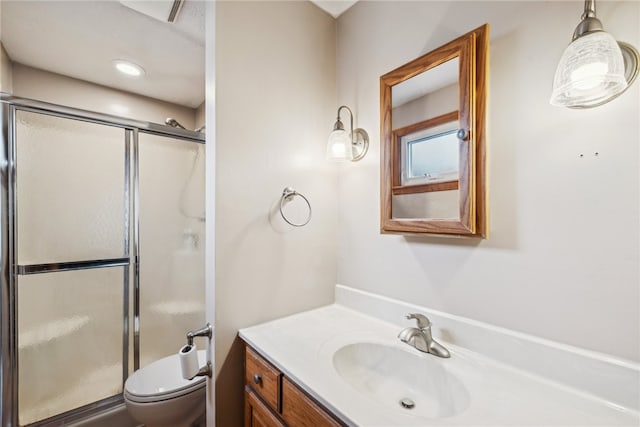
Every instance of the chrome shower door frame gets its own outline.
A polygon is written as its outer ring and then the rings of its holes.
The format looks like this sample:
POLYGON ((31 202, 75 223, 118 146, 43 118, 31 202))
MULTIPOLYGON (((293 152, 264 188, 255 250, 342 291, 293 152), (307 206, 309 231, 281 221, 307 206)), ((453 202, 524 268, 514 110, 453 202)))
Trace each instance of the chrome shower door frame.
MULTIPOLYGON (((139 202, 138 179, 139 174, 138 139, 139 132, 174 138, 204 144, 204 133, 174 128, 169 126, 124 119, 113 116, 0 94, 0 124, 1 128, 0 169, 0 376, 2 382, 0 390, 0 422, 3 427, 18 427, 18 379, 17 276, 57 271, 74 271, 99 268, 123 267, 123 328, 122 381, 123 386, 129 373, 130 335, 130 282, 133 284, 133 357, 134 371, 139 368, 140 343, 139 232, 139 202), (121 128, 124 132, 125 156, 124 220, 123 257, 108 259, 32 265, 17 265, 16 190, 16 111, 25 111, 68 119, 121 128)), ((28 425, 32 427, 61 425, 103 411, 123 402, 122 395, 116 395, 28 425)))
POLYGON ((0 298, 0 353, 0 377, 1 381, 0 420, 2 426, 12 427, 17 426, 17 403, 18 398, 17 381, 17 326, 16 305, 13 282, 14 275, 12 271, 13 261, 13 212, 9 209, 14 205, 10 201, 13 195, 9 183, 9 173, 13 168, 8 165, 13 152, 14 128, 8 124, 13 120, 9 105, 2 103, 0 107, 0 122, 2 133, 2 137, 0 165, 0 252, 1 280, 0 298))

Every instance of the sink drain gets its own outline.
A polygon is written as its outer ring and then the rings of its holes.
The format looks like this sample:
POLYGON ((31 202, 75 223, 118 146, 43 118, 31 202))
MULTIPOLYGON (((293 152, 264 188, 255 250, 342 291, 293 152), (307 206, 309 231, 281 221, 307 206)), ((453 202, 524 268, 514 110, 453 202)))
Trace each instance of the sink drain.
POLYGON ((406 409, 413 409, 415 406, 415 402, 412 400, 408 398, 402 398, 399 403, 402 407, 406 409))

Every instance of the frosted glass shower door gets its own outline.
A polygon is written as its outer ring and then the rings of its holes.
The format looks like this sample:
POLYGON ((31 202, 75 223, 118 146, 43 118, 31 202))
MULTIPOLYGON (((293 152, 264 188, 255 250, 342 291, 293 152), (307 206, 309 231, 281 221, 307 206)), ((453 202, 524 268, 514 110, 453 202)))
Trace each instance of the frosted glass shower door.
POLYGON ((15 148, 14 237, 17 277, 14 283, 17 303, 18 386, 18 416, 20 425, 27 425, 120 394, 126 369, 124 325, 129 263, 129 219, 128 144, 125 129, 31 111, 15 110, 15 148))
POLYGON ((204 203, 205 190, 204 167, 204 145, 172 138, 139 133, 139 190, 140 304, 140 329, 139 334, 141 367, 153 361, 177 352, 186 342, 187 331, 202 327, 205 323, 204 286, 204 203))
POLYGON ((123 257, 125 225, 125 131, 121 128, 113 127, 19 110, 17 114, 16 138, 17 142, 17 195, 18 213, 17 230, 18 264, 37 264, 123 257))
POLYGON ((19 342, 18 346, 19 422, 21 426, 45 419, 118 394, 122 392, 122 333, 123 267, 114 267, 88 270, 48 273, 18 277, 19 296, 18 313, 19 342))

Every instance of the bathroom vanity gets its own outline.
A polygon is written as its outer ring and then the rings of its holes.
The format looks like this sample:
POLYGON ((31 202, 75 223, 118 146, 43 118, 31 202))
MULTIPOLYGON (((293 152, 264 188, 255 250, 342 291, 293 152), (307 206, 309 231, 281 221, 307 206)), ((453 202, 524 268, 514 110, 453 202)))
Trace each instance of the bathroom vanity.
POLYGON ((640 366, 632 362, 559 344, 463 318, 344 287, 338 286, 335 304, 240 330, 239 335, 245 342, 245 426, 318 426, 541 425, 566 426, 570 425, 635 426, 639 425, 640 366), (414 323, 403 317, 408 312, 426 313, 433 324, 433 334, 451 353, 451 358, 443 358, 419 351, 398 339, 398 332, 414 323))
POLYGON ((296 426, 337 427, 343 425, 317 402, 303 391, 291 380, 248 345, 245 345, 245 426, 282 427, 286 425, 296 426))

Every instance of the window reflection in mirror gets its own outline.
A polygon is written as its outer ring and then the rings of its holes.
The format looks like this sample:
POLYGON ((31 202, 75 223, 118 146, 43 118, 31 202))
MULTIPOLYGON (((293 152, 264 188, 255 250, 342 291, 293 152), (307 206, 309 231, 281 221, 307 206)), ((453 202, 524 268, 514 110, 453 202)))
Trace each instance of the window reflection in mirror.
POLYGON ((392 217, 397 219, 408 218, 448 218, 457 219, 459 215, 459 179, 460 149, 457 134, 459 124, 458 119, 458 112, 456 111, 394 131, 394 139, 400 158, 399 167, 395 170, 396 175, 392 189, 392 217))
POLYGON ((393 194, 423 191, 438 191, 456 189, 458 178, 460 161, 459 152, 459 140, 457 134, 459 127, 458 112, 454 111, 443 115, 393 131, 394 150, 398 153, 399 165, 393 169, 400 176, 394 179, 393 194), (445 186, 439 185, 429 185, 425 186, 422 184, 439 184, 447 182, 453 183, 445 186), (409 185, 413 188, 403 188, 409 185))
POLYGON ((457 128, 414 139, 414 135, 400 140, 404 153, 402 185, 415 185, 421 183, 428 183, 457 181, 459 166, 457 128))

